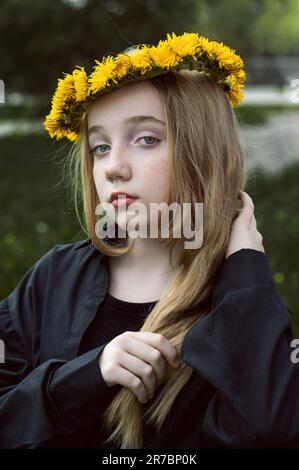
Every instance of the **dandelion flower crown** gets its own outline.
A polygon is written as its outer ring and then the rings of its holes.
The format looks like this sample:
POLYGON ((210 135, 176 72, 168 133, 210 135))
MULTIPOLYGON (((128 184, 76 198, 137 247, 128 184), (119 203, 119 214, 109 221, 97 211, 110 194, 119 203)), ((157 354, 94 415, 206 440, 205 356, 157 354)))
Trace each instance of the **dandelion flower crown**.
POLYGON ((210 41, 206 38, 195 33, 185 33, 179 36, 167 34, 167 39, 159 41, 158 46, 142 44, 130 48, 120 53, 115 57, 109 55, 100 61, 96 60, 92 73, 88 76, 84 68, 77 65, 72 74, 64 73, 64 78, 58 80, 58 84, 51 101, 52 107, 44 122, 45 128, 51 137, 58 140, 65 137, 72 141, 78 141, 80 137, 80 128, 82 117, 89 106, 103 94, 128 83, 161 75, 173 70, 177 71, 185 69, 203 71, 222 87, 233 107, 239 106, 243 98, 243 83, 246 78, 241 57, 226 45, 215 41, 210 41))

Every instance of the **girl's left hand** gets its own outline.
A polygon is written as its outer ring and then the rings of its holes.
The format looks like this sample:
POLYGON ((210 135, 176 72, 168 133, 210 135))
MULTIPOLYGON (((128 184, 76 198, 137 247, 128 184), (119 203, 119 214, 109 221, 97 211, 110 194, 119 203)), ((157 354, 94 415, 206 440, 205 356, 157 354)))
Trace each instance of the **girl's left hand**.
POLYGON ((241 249, 248 248, 254 249, 265 253, 265 251, 262 243, 263 239, 261 233, 257 230, 256 221, 254 214, 254 205, 250 196, 245 191, 239 190, 239 197, 242 203, 242 208, 238 210, 239 214, 233 222, 231 230, 230 238, 225 257, 225 259, 235 252, 241 249))

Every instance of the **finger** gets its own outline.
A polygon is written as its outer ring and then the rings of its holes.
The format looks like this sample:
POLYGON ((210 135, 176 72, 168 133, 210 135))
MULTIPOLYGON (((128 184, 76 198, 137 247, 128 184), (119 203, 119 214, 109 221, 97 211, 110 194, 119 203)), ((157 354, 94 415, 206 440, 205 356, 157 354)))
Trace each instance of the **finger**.
POLYGON ((238 218, 241 212, 241 211, 240 207, 239 209, 235 209, 235 212, 233 218, 233 222, 238 218))
POLYGON ((142 380, 127 369, 118 366, 117 371, 117 383, 126 387, 130 389, 136 396, 141 403, 145 403, 148 399, 147 390, 142 380))
POLYGON ((168 362, 175 367, 176 360, 179 359, 179 355, 177 351, 171 343, 162 335, 157 333, 141 331, 136 332, 127 332, 133 336, 138 340, 138 339, 145 342, 151 346, 159 350, 168 362))
POLYGON ((243 191, 242 190, 241 195, 242 210, 240 216, 246 218, 250 223, 254 213, 254 206, 253 202, 251 198, 248 194, 243 191))
POLYGON ((240 190, 240 198, 243 206, 248 206, 254 209, 254 204, 252 199, 249 194, 244 191, 240 190))
POLYGON ((166 369, 165 360, 161 352, 157 349, 148 344, 143 341, 138 340, 136 337, 132 337, 129 341, 125 346, 126 353, 127 353, 150 365, 154 370, 156 377, 157 383, 162 381, 166 373, 166 369))
POLYGON ((145 362, 137 357, 125 352, 121 356, 120 361, 119 359, 119 364, 124 367, 135 375, 141 378, 147 390, 147 394, 149 397, 154 394, 155 390, 157 386, 157 377, 152 366, 146 362, 145 362))

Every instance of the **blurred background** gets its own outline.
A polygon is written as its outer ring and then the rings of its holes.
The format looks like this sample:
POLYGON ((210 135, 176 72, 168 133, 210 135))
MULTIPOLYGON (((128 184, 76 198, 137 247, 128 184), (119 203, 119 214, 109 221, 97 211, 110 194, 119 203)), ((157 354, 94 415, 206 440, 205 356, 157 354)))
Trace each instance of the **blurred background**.
POLYGON ((95 0, 2 0, 0 4, 0 204, 0 300, 8 295, 31 265, 56 244, 73 242, 86 238, 77 220, 67 187, 63 179, 63 165, 71 143, 52 141, 43 130, 42 121, 50 109, 50 99, 63 72, 71 73, 76 65, 84 65, 90 74, 94 59, 101 59, 104 54, 116 54, 130 45, 156 42, 170 33, 195 32, 228 45, 243 57, 247 76, 244 102, 236 111, 240 126, 241 137, 246 147, 248 172, 249 176, 246 190, 253 199, 258 227, 264 238, 263 242, 278 291, 288 308, 295 336, 299 338, 299 213, 299 0, 95 0))

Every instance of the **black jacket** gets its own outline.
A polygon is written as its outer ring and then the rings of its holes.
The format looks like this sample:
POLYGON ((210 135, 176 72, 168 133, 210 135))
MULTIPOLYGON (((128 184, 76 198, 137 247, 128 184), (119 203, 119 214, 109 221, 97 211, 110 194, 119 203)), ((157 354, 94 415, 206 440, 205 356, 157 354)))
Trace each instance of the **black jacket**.
MULTIPOLYGON (((145 448, 264 447, 299 447, 299 366, 290 360, 293 334, 287 310, 276 290, 265 253, 250 249, 242 249, 228 257, 221 266, 213 291, 211 312, 203 319, 197 322, 185 337, 181 351, 181 359, 194 369, 191 378, 181 391, 160 432, 149 432, 145 448)), ((39 448, 48 440, 60 447, 66 442, 72 442, 72 436, 85 431, 104 410, 113 395, 111 388, 105 384, 98 363, 98 356, 107 343, 78 356, 79 345, 84 333, 95 316, 98 306, 103 300, 108 288, 108 273, 103 262, 104 254, 95 249, 89 239, 80 242, 56 245, 31 267, 8 297, 0 302, 0 339, 5 341, 5 363, 0 365, 0 448, 39 448)), ((113 389, 115 393, 121 388, 117 384, 113 389)))

